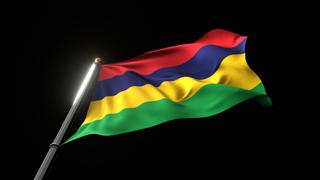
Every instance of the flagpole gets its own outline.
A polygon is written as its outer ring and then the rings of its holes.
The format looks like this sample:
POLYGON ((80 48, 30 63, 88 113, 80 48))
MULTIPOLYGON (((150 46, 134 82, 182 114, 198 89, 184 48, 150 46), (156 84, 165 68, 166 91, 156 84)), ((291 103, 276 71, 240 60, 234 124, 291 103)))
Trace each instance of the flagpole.
POLYGON ((69 126, 76 111, 80 104, 81 100, 83 97, 88 87, 88 83, 89 85, 93 78, 92 78, 95 71, 100 64, 101 60, 100 58, 96 58, 91 66, 78 91, 72 106, 69 111, 54 140, 49 146, 49 149, 39 169, 38 170, 34 180, 42 180, 56 152, 60 146, 63 138, 69 126))

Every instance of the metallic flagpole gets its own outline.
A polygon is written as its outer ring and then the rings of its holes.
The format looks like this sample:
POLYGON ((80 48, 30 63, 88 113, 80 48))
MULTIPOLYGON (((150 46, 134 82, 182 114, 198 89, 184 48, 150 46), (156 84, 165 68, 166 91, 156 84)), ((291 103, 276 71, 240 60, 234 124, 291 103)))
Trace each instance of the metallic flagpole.
POLYGON ((80 104, 81 100, 85 93, 88 87, 87 87, 90 83, 93 78, 92 78, 95 71, 100 64, 101 60, 100 58, 96 58, 90 68, 81 85, 79 90, 78 91, 72 106, 69 111, 62 125, 53 142, 49 146, 49 150, 40 167, 34 179, 35 180, 42 180, 54 156, 57 150, 60 146, 63 138, 69 126, 76 111, 80 104))

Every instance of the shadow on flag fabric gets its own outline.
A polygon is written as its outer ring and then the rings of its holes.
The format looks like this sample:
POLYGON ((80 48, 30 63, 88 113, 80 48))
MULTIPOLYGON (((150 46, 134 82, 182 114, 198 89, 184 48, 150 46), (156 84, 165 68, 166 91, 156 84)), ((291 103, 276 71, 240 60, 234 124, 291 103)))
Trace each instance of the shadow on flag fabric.
POLYGON ((194 43, 179 45, 148 52, 129 60, 117 63, 101 65, 98 79, 96 83, 87 115, 84 121, 76 133, 67 140, 66 143, 87 135, 94 134, 106 136, 110 136, 129 132, 151 127, 175 119, 208 117, 217 114, 230 108, 248 99, 252 99, 258 102, 264 106, 270 106, 271 102, 259 77, 251 70, 246 61, 245 56, 245 51, 246 37, 220 29, 216 29, 209 32, 194 43))

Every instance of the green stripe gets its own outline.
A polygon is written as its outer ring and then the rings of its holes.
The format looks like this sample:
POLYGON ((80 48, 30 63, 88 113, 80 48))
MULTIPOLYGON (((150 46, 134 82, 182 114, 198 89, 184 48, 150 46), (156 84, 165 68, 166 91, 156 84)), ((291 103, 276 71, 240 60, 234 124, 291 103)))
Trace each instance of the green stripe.
POLYGON ((106 115, 103 119, 81 126, 77 132, 64 143, 66 143, 78 138, 91 134, 96 134, 105 136, 109 136, 147 128, 175 119, 208 117, 219 113, 235 105, 248 99, 253 98, 265 106, 271 105, 271 101, 267 95, 266 97, 265 89, 261 83, 251 90, 246 90, 229 86, 218 84, 210 84, 203 87, 191 98, 185 101, 177 103, 171 101, 167 99, 151 102, 147 102, 135 108, 128 108, 116 114, 112 114, 106 115))

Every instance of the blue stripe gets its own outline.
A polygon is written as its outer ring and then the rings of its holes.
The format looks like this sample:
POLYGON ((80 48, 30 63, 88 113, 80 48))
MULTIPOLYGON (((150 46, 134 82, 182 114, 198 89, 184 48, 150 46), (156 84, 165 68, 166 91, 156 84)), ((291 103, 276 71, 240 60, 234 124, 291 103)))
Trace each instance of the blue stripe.
POLYGON ((127 72, 122 75, 113 77, 112 79, 97 81, 95 89, 93 93, 92 101, 102 99, 106 96, 114 96, 120 92, 125 90, 132 86, 142 86, 146 84, 150 84, 157 87, 164 81, 172 81, 177 79, 181 77, 191 77, 197 79, 204 79, 212 75, 217 69, 224 58, 232 54, 239 54, 244 53, 246 40, 243 40, 239 45, 233 48, 224 48, 212 45, 208 45, 203 47, 188 61, 181 65, 160 69, 156 71, 151 74, 145 76, 134 72, 127 72))

